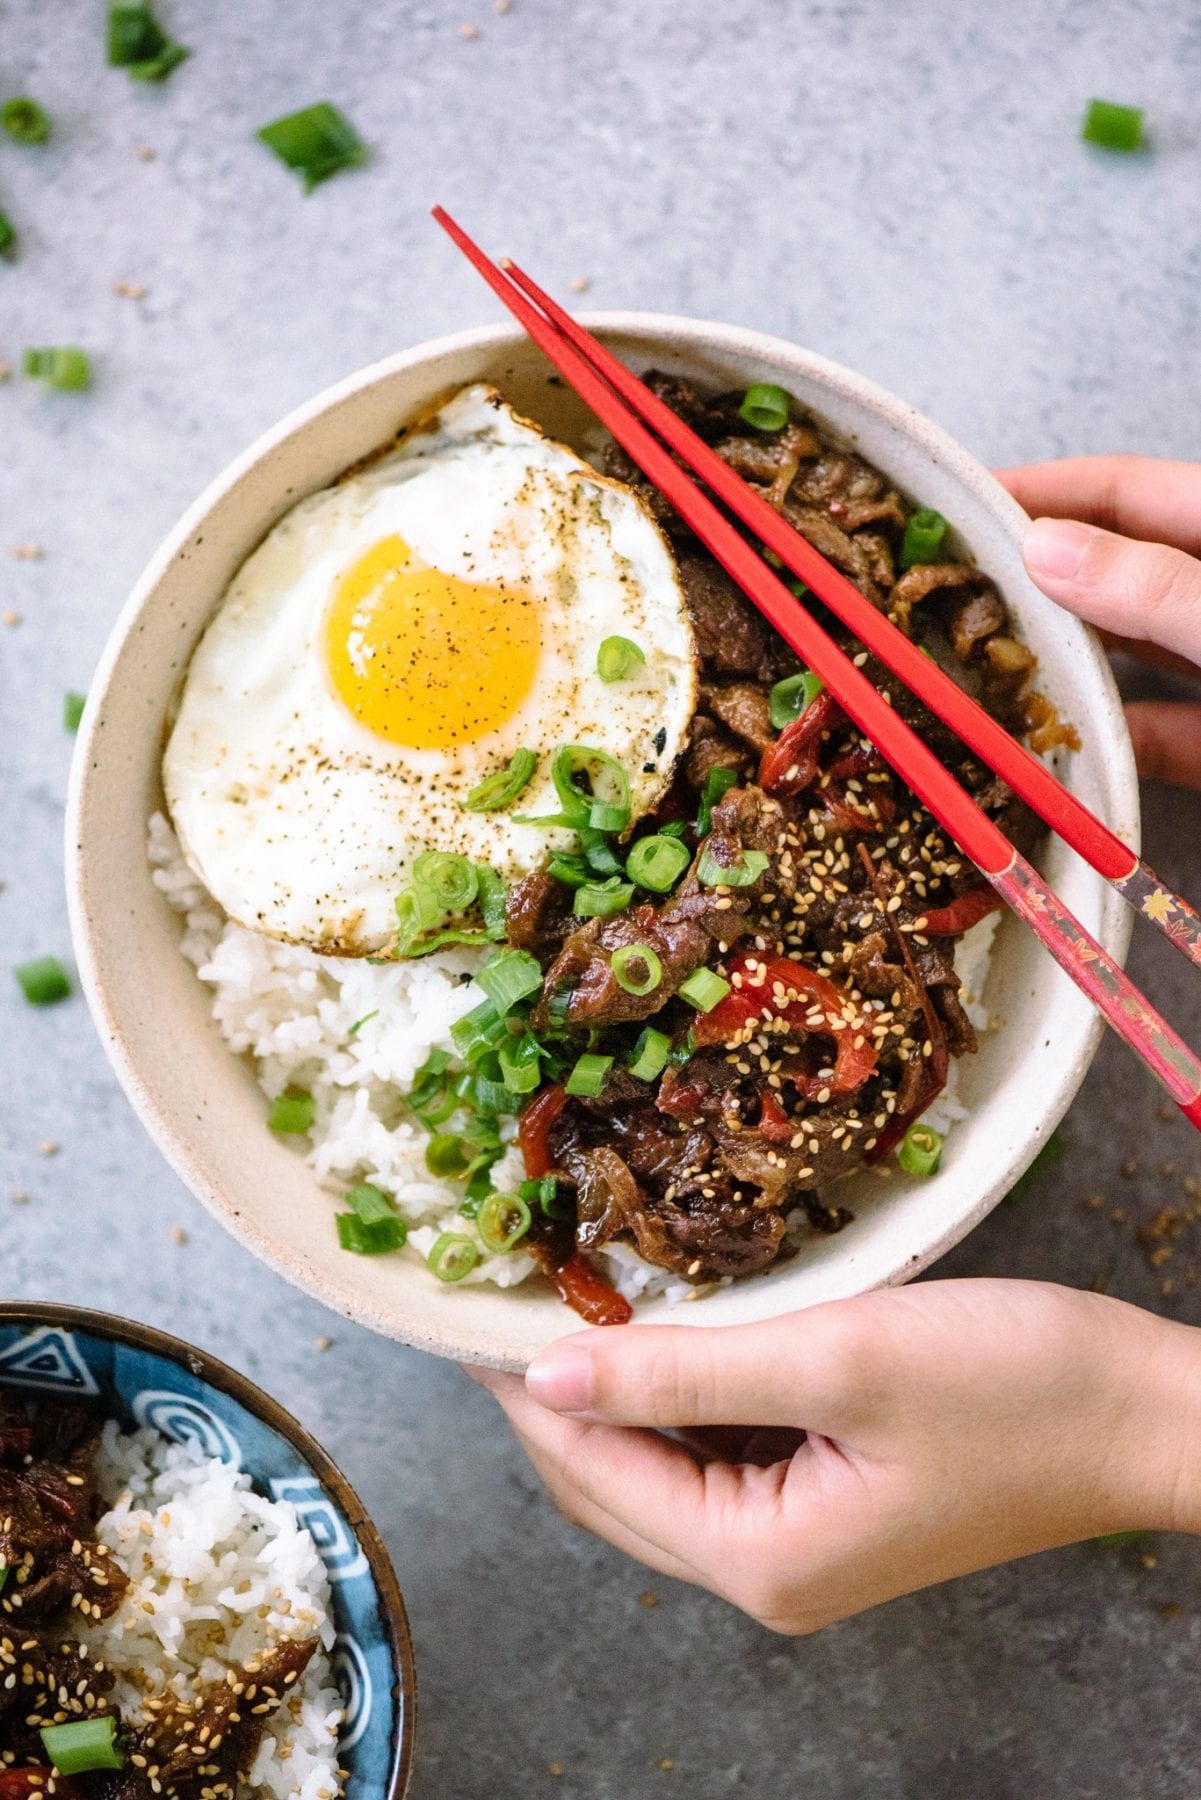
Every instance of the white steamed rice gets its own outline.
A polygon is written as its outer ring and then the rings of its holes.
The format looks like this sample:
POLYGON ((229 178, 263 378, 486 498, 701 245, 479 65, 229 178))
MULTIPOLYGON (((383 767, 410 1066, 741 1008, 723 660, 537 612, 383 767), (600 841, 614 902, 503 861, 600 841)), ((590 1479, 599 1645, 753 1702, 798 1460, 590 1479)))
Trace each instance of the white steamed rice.
POLYGON ((114 1695, 128 1724, 147 1723, 146 1700, 170 1693, 187 1700, 283 1638, 319 1637, 320 1642, 306 1670, 276 1714, 268 1719, 249 1781, 256 1800, 333 1800, 340 1790, 336 1739, 343 1709, 328 1657, 335 1637, 328 1577, 315 1543, 289 1502, 268 1500, 251 1489, 249 1476, 187 1444, 175 1444, 148 1427, 123 1434, 112 1420, 105 1425, 97 1465, 100 1494, 109 1505, 95 1531, 130 1578, 130 1586, 112 1619, 80 1625, 78 1637, 118 1675, 114 1695))
MULTIPOLYGON (((444 950, 417 961, 386 965, 325 956, 254 933, 228 920, 185 861, 170 823, 156 812, 149 825, 149 853, 155 883, 184 920, 182 950, 212 992, 212 1012, 231 1050, 253 1058, 258 1080, 269 1099, 291 1085, 312 1093, 316 1111, 307 1158, 322 1185, 340 1199, 354 1182, 369 1181, 393 1197, 411 1227, 405 1255, 423 1259, 442 1230, 462 1231, 461 1187, 429 1174, 423 1155, 429 1134, 405 1112, 404 1093, 432 1049, 451 1050, 450 1026, 484 997, 471 980, 482 954, 470 949, 444 950)), ((631 1245, 616 1242, 601 1252, 614 1285, 629 1299, 662 1293, 672 1300, 697 1297, 698 1288, 644 1262, 631 1245)), ((989 1024, 982 997, 997 916, 991 915, 966 934, 956 953, 966 1009, 978 1028, 989 1024)), ((510 1286, 524 1280, 536 1267, 528 1254, 518 1250, 502 1255, 484 1255, 464 1280, 510 1286)), ((943 1132, 968 1114, 956 1094, 956 1066, 953 1061, 948 1086, 924 1117, 943 1132)), ((512 1192, 525 1174, 514 1146, 493 1171, 498 1189, 512 1192)))

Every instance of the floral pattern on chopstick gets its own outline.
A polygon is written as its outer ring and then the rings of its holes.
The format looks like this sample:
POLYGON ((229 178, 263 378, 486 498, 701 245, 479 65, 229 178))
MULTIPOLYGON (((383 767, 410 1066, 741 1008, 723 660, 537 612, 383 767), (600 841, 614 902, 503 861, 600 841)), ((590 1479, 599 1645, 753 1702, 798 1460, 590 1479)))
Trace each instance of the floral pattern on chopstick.
MULTIPOLYGON (((1178 1104, 1194 1102, 1201 1094, 1201 1061, 1141 995, 1121 969, 1071 915, 1033 867, 1017 854, 1008 868, 990 879, 1009 904, 1031 927, 1119 1033, 1136 1048, 1178 1104)), ((1154 903, 1156 893, 1173 902, 1151 876, 1148 898, 1154 903)), ((1201 928, 1201 922, 1192 914, 1194 928, 1201 928)), ((1134 882, 1142 865, 1128 880, 1134 882)))
POLYGON ((1167 889, 1146 863, 1140 861, 1126 878, 1113 882, 1124 898, 1154 924, 1161 933, 1196 964, 1201 967, 1201 916, 1179 896, 1167 889))

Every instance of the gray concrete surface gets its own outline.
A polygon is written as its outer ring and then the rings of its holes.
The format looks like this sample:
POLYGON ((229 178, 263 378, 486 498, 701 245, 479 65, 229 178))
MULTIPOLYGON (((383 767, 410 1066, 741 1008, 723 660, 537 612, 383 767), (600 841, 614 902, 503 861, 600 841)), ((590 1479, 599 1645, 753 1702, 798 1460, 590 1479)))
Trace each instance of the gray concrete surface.
MULTIPOLYGON (((98 6, 0 0, 0 89, 36 94, 56 118, 52 143, 26 151, 0 139, 0 202, 22 233, 21 260, 0 267, 0 357, 15 362, 24 344, 78 341, 96 354, 94 392, 49 396, 17 378, 0 388, 0 544, 41 544, 42 561, 0 559, 0 606, 24 620, 0 632, 0 939, 4 964, 67 947, 59 836, 71 745, 60 724, 62 690, 83 687, 125 591, 180 508, 254 434, 326 382, 390 350, 497 312, 424 215, 442 197, 492 245, 517 251, 560 293, 587 276, 589 305, 655 307, 748 322, 805 341, 899 389, 993 462, 1112 447, 1196 456, 1201 365, 1201 21, 1187 0, 1027 0, 954 8, 904 1, 515 0, 502 17, 483 0, 161 1, 164 20, 196 54, 159 90, 104 68, 98 6), (324 96, 344 106, 373 148, 370 164, 305 198, 251 135, 264 120, 324 96), (1149 107, 1154 153, 1123 161, 1078 144, 1078 117, 1092 92, 1149 107), (142 300, 114 295, 119 280, 146 287, 142 300)), ((1067 1550, 905 1600, 803 1642, 773 1639, 713 1599, 648 1575, 557 1521, 486 1398, 457 1372, 339 1323, 243 1256, 168 1174, 115 1088, 81 1001, 43 1012, 24 1008, 8 975, 0 976, 0 1250, 3 1293, 94 1303, 163 1324, 219 1352, 276 1392, 338 1455, 386 1533, 413 1613, 424 1693, 415 1792, 425 1800, 632 1800, 675 1793, 839 1800, 1192 1797, 1201 1789, 1201 1551, 1192 1541, 1067 1550)), ((943 1268, 1090 1282, 1199 1323, 1201 1288, 1163 1293, 1134 1233, 1201 1163, 1186 1127, 1159 1119, 1153 1085, 1117 1046, 1106 1045, 1069 1119, 1071 1155, 1027 1200, 1000 1209, 943 1268)), ((1147 793, 1148 851, 1167 878, 1198 893, 1201 799, 1147 793)), ((1199 1039, 1201 1000, 1184 967, 1140 932, 1134 974, 1199 1039)))

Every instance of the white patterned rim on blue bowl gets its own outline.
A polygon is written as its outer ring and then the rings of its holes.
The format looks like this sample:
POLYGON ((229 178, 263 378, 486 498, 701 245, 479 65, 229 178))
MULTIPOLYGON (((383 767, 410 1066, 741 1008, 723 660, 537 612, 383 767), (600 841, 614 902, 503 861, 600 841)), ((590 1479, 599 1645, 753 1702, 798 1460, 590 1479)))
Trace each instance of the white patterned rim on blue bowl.
POLYGON ((347 1711, 339 1739, 339 1763, 347 1772, 344 1800, 402 1800, 410 1780, 415 1712, 415 1669, 407 1616, 388 1554, 353 1491, 324 1451, 277 1402, 240 1374, 200 1350, 144 1325, 78 1307, 0 1302, 0 1388, 93 1406, 125 1426, 149 1425, 173 1441, 195 1442, 206 1455, 239 1467, 262 1493, 291 1502, 314 1540, 329 1573, 337 1634, 331 1660, 347 1711))

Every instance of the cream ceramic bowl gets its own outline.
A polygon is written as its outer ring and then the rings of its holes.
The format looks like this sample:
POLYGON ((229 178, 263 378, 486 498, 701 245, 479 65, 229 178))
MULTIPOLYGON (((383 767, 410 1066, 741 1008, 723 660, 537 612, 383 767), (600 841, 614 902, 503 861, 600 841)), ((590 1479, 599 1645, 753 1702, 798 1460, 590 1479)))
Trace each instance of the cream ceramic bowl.
MULTIPOLYGON (((76 756, 67 828, 68 878, 79 970, 107 1053, 135 1110, 175 1170, 243 1246, 328 1306, 380 1332, 444 1355, 515 1368, 580 1322, 544 1287, 443 1286, 415 1259, 353 1257, 337 1248, 330 1202, 294 1149, 265 1128, 263 1098, 250 1069, 227 1050, 209 1013, 209 995, 179 951, 179 920, 152 884, 145 853, 147 816, 162 803, 159 770, 167 705, 222 588, 283 512, 390 437, 400 424, 457 385, 485 378, 556 436, 579 440, 594 423, 520 331, 503 324, 444 338, 392 357, 326 391, 264 436, 216 479, 155 555, 121 615, 97 671, 76 756)), ((939 1175, 917 1183, 866 1176, 838 1191, 857 1213, 854 1224, 777 1270, 674 1308, 661 1299, 640 1307, 638 1318, 694 1325, 743 1322, 910 1279, 963 1237, 1003 1196, 1057 1123, 1080 1085, 1103 1029, 1091 1007, 1027 932, 1007 916, 999 933, 986 996, 998 1023, 960 1073, 971 1120, 952 1131, 939 1175)), ((1139 840, 1136 779, 1118 696, 1097 641, 1033 589, 1018 553, 1025 516, 983 466, 931 422, 867 380, 794 345, 733 327, 649 314, 605 314, 587 321, 636 370, 656 365, 721 389, 777 380, 914 497, 946 514, 983 568, 996 578, 1040 664, 1040 683, 1080 730, 1084 747, 1066 766, 1068 785, 1134 848, 1139 840)), ((1069 906, 1115 957, 1125 954, 1130 914, 1104 882, 1056 842, 1047 848, 1044 869, 1069 906)))

